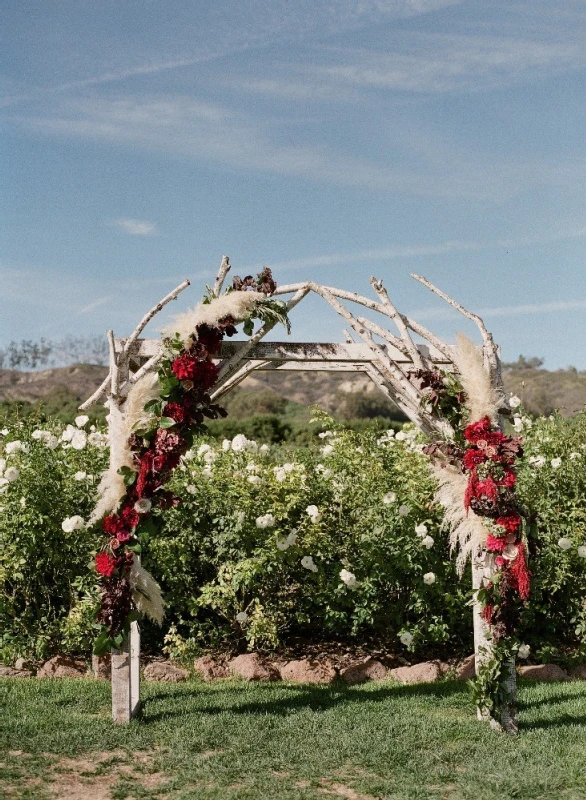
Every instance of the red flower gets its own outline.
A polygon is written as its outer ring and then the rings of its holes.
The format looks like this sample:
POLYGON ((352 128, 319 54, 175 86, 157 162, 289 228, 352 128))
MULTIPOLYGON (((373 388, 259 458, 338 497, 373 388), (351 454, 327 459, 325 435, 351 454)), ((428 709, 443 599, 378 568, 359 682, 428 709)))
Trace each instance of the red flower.
POLYGON ((206 390, 212 387, 216 383, 218 375, 218 367, 211 361, 202 361, 198 363, 197 368, 193 379, 194 379, 201 389, 206 390))
POLYGON ((194 375, 196 368, 197 362, 196 358, 186 353, 184 353, 175 359, 172 364, 172 371, 179 380, 194 380, 194 375))
POLYGON ((505 558, 500 555, 495 558, 495 565, 501 569, 504 565, 505 567, 506 562, 505 558))
POLYGON ((481 611, 481 615, 488 625, 492 625, 493 606, 487 603, 481 611))
POLYGON ((486 546, 489 551, 494 552, 502 552, 505 548, 507 543, 505 538, 497 537, 490 534, 487 537, 486 546))
POLYGON ((490 476, 480 481, 477 481, 474 486, 474 496, 477 498, 485 497, 490 500, 497 501, 499 496, 498 493, 498 488, 494 480, 490 476))
POLYGON ((125 529, 117 533, 117 537, 118 541, 124 543, 130 540, 131 536, 131 532, 125 529))
POLYGON ((136 494, 139 499, 143 497, 148 497, 151 495, 154 488, 149 480, 152 476, 152 470, 154 455, 155 454, 150 450, 145 453, 140 461, 138 476, 136 482, 136 494))
POLYGON ((492 424, 487 415, 479 421, 471 424, 466 427, 464 431, 464 435, 467 440, 473 443, 487 439, 487 434, 491 432, 492 424))
POLYGON ((505 528, 508 533, 516 533, 521 525, 521 518, 519 514, 513 514, 515 513, 501 516, 496 519, 496 524, 500 525, 505 528))
POLYGON ((195 346, 198 352, 204 357, 217 354, 220 348, 223 337, 222 331, 218 328, 212 327, 204 323, 197 326, 196 330, 197 336, 197 341, 195 346))
POLYGON ((486 455, 481 451, 476 448, 472 447, 467 449, 464 455, 463 462, 466 469, 470 471, 479 465, 486 461, 486 455))
POLYGON ((513 584, 516 585, 517 590, 521 599, 525 600, 529 597, 530 591, 531 572, 527 568, 525 548, 523 544, 519 542, 517 557, 510 567, 510 571, 513 584))
POLYGON ((509 469, 505 471, 505 474, 502 480, 499 481, 499 484, 504 486, 508 488, 513 488, 516 483, 516 476, 515 472, 509 469))
POLYGON ((169 417, 179 424, 181 424, 188 421, 188 413, 185 407, 177 403, 167 403, 164 408, 164 412, 165 416, 169 417))
POLYGON ((138 525, 140 517, 138 513, 131 506, 127 506, 121 511, 121 516, 126 526, 130 528, 134 528, 138 525))
POLYGON ((118 534, 126 531, 126 527, 124 522, 120 516, 116 515, 106 516, 103 522, 103 529, 109 536, 118 537, 118 534))
POLYGON ((116 560, 108 552, 102 552, 96 555, 95 560, 96 571, 100 574, 107 577, 111 576, 116 567, 116 560))

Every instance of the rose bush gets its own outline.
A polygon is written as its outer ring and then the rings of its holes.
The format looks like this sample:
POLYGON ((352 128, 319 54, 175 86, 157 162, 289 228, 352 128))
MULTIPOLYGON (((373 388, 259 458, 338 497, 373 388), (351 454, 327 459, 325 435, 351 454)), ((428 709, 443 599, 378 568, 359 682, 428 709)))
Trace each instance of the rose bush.
MULTIPOLYGON (((459 581, 441 529, 442 511, 432 504, 433 485, 417 434, 409 425, 398 433, 351 432, 321 417, 319 446, 291 449, 284 445, 260 445, 241 435, 225 441, 198 439, 184 457, 167 487, 183 500, 177 507, 153 511, 153 526, 143 538, 143 562, 164 589, 167 612, 162 631, 144 624, 145 641, 159 648, 166 634, 169 653, 188 655, 199 647, 216 645, 271 649, 296 637, 314 641, 334 638, 381 642, 401 653, 468 652, 472 645, 469 571, 459 581)), ((97 478, 108 462, 103 435, 80 420, 80 425, 37 427, 31 419, 0 422, 0 658, 8 662, 20 655, 41 658, 54 651, 88 653, 95 633, 97 589, 92 563, 99 544, 84 527, 94 503, 97 478)), ((558 658, 570 651, 586 656, 586 551, 586 413, 566 421, 557 417, 531 421, 519 411, 515 429, 525 440, 525 454, 518 468, 518 495, 533 520, 529 542, 532 591, 522 620, 521 639, 531 645, 531 656, 558 658)))

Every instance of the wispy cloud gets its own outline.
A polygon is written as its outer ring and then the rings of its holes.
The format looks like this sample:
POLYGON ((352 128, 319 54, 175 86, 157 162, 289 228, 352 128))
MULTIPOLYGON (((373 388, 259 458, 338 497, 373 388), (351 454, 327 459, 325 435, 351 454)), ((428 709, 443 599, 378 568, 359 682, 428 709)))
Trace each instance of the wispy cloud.
POLYGON ((126 218, 119 218, 112 221, 110 224, 117 227, 129 235, 138 236, 152 236, 157 234, 158 230, 156 224, 148 221, 126 218))
POLYGON ((77 315, 82 315, 87 314, 103 306, 112 298, 108 295, 97 299, 90 303, 84 306, 77 311, 77 315))
MULTIPOLYGON (((570 312, 586 309, 586 299, 582 300, 564 301, 555 301, 544 303, 513 305, 470 309, 483 318, 508 317, 514 317, 518 315, 527 315, 570 312)), ((408 315, 415 319, 444 319, 458 317, 458 313, 455 309, 448 307, 441 307, 437 308, 423 308, 410 311, 408 315)))

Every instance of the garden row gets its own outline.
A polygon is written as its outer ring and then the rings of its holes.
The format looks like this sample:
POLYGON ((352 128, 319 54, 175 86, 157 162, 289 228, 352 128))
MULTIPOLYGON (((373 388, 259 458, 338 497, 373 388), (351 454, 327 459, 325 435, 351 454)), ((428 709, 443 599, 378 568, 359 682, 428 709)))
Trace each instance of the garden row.
MULTIPOLYGON (((182 502, 161 514, 154 514, 152 528, 141 537, 143 563, 162 585, 167 606, 163 627, 143 625, 143 642, 153 653, 162 650, 173 660, 190 662, 206 650, 268 653, 318 642, 356 643, 406 658, 444 659, 472 651, 469 577, 457 575, 442 526, 442 509, 433 503, 434 486, 418 434, 408 425, 401 432, 348 431, 320 416, 321 446, 294 449, 283 445, 260 445, 241 434, 223 442, 197 440, 168 486, 182 502)), ((10 665, 19 657, 40 660, 56 653, 87 656, 94 635, 98 586, 91 565, 97 544, 85 526, 93 506, 96 487, 108 456, 105 436, 82 418, 66 428, 45 424, 41 427, 29 419, 5 421, 0 434, 0 659, 10 665)), ((518 493, 532 521, 527 532, 533 577, 531 597, 523 614, 520 635, 528 659, 577 665, 586 655, 586 412, 568 421, 554 416, 532 421, 518 412, 515 427, 525 439, 525 454, 519 470, 518 493)))

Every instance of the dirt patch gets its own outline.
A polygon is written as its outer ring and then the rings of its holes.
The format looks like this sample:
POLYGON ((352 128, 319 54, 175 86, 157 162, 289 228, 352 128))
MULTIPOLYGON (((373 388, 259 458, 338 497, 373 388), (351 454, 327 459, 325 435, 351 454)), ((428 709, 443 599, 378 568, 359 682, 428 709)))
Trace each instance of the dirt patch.
POLYGON ((376 796, 370 795, 362 794, 344 784, 327 780, 320 781, 322 786, 318 790, 320 793, 332 796, 346 798, 349 800, 377 800, 376 796))
MULTIPOLYGON (((164 787, 167 777, 155 770, 153 753, 139 752, 129 753, 119 750, 93 753, 87 756, 76 758, 61 758, 55 762, 45 779, 45 787, 53 798, 60 800, 111 800, 114 787, 122 781, 126 784, 133 784, 138 788, 151 790, 164 787)), ((128 787, 132 796, 131 786, 128 787)))

